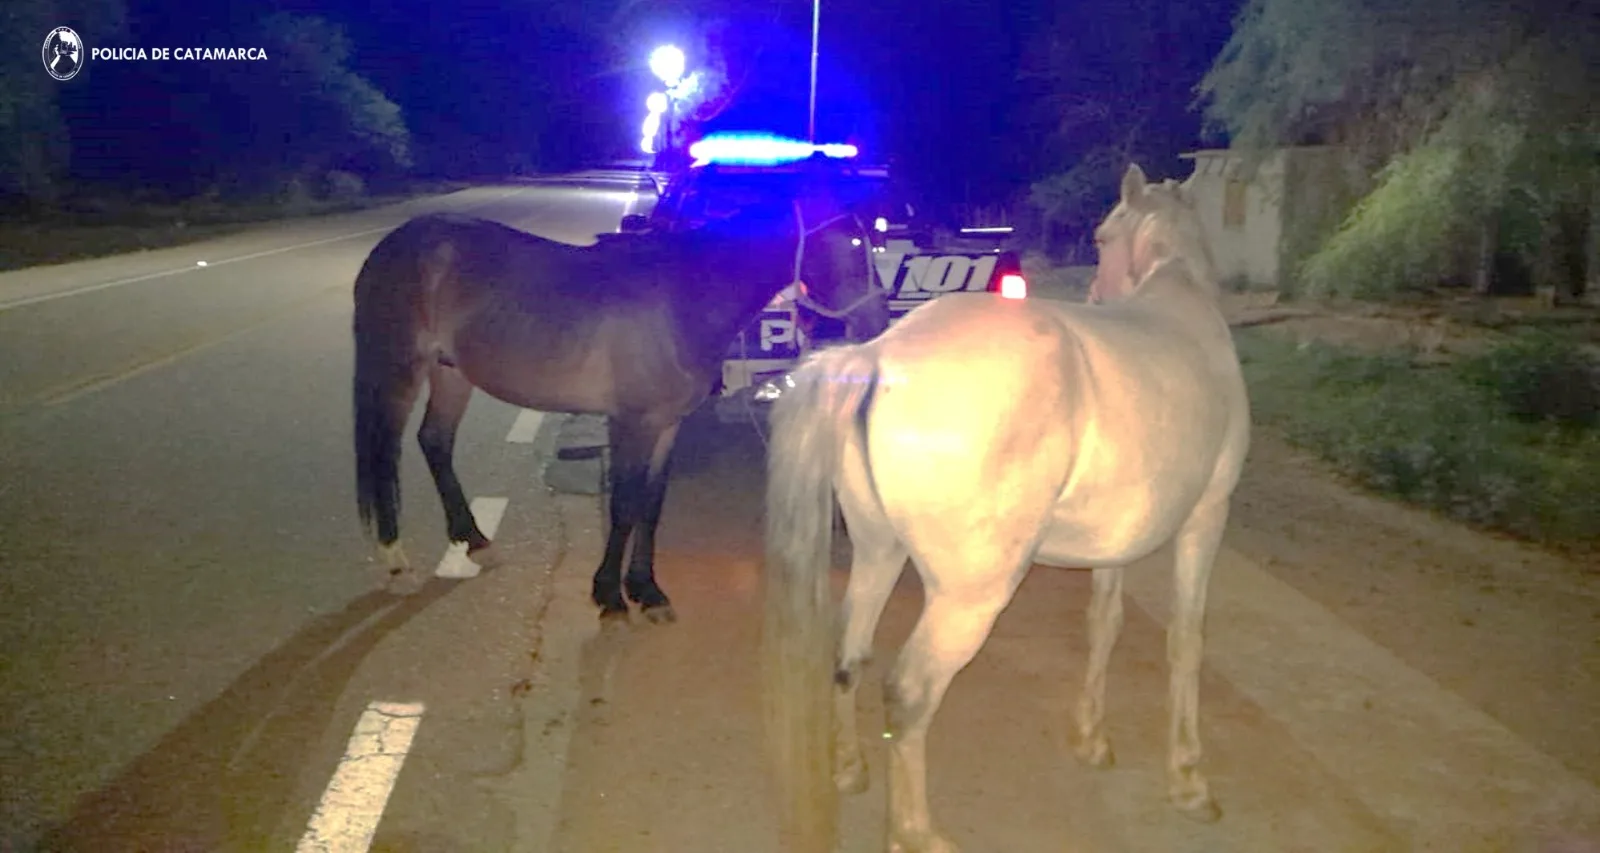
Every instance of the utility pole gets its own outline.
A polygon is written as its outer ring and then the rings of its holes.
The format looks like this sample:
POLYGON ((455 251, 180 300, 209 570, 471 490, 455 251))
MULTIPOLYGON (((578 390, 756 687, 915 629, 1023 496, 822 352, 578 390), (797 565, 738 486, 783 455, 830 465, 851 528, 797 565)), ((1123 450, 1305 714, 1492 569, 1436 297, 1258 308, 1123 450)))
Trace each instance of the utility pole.
POLYGON ((816 129, 815 122, 817 87, 818 52, 820 15, 820 0, 812 0, 813 11, 812 22, 812 40, 810 74, 810 96, 808 126, 808 141, 815 146, 816 140, 816 129))

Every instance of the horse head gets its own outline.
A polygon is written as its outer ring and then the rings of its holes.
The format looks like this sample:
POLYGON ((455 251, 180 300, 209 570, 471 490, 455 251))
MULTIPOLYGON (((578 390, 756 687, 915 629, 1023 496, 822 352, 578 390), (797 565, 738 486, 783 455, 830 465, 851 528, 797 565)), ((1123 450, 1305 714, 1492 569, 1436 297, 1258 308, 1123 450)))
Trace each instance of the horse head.
POLYGON ((1170 179, 1157 183, 1149 183, 1138 164, 1130 164, 1121 182, 1121 196, 1117 204, 1093 233, 1099 259, 1087 299, 1091 303, 1114 302, 1131 295, 1161 262, 1174 261, 1186 264, 1192 279, 1214 296, 1220 293, 1211 256, 1190 188, 1170 179))
POLYGON ((725 249, 728 261, 743 280, 761 289, 760 300, 763 305, 782 289, 793 286, 797 302, 819 315, 846 321, 848 335, 854 340, 868 340, 887 328, 890 315, 886 290, 878 284, 867 227, 860 217, 824 188, 808 181, 792 199, 748 205, 732 216, 703 226, 700 230, 725 249))
POLYGON ((830 195, 799 198, 793 204, 799 235, 793 276, 797 302, 821 316, 845 320, 847 336, 853 341, 864 341, 875 337, 887 328, 890 318, 887 291, 879 284, 872 256, 872 246, 866 225, 854 211, 840 204, 830 195))

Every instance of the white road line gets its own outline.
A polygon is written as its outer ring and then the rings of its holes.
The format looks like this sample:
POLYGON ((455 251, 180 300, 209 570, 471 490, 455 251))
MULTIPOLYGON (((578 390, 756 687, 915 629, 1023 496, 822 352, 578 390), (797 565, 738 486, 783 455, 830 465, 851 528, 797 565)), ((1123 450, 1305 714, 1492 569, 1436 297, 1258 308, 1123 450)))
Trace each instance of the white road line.
MULTIPOLYGON (((482 568, 467 556, 467 544, 463 543, 451 543, 436 569, 435 576, 451 579, 468 579, 478 576, 482 568)), ((483 534, 493 539, 508 504, 508 499, 499 497, 480 497, 472 500, 470 508, 483 534)))
POLYGON ((528 444, 534 442, 545 414, 537 410, 521 409, 518 414, 512 427, 505 440, 510 443, 528 444))
POLYGON ((340 764, 296 848, 297 853, 362 853, 368 849, 425 710, 424 705, 375 701, 370 703, 359 719, 340 764))
POLYGON ((210 269, 231 263, 253 259, 350 239, 392 229, 393 226, 386 226, 260 252, 214 261, 207 261, 180 268, 160 271, 16 300, 0 304, 0 311, 113 288, 158 278, 179 275, 203 269, 210 269))
MULTIPOLYGON (((110 289, 126 285, 159 278, 179 275, 200 270, 207 270, 228 264, 261 258, 393 230, 398 225, 387 225, 328 238, 212 261, 198 261, 192 265, 48 293, 0 303, 0 312, 68 297, 110 289)), ((499 201, 521 190, 517 188, 506 192, 490 200, 466 207, 464 210, 472 210, 499 201)))

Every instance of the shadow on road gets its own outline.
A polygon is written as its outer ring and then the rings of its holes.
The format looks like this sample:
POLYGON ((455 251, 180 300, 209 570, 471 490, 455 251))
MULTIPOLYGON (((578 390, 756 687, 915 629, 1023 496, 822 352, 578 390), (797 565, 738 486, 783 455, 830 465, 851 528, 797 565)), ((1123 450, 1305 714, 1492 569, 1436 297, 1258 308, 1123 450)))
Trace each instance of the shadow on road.
POLYGON ((102 789, 81 798, 72 817, 49 834, 38 848, 47 851, 142 851, 146 853, 269 850, 275 833, 306 824, 312 806, 293 799, 308 762, 327 762, 330 777, 336 756, 315 756, 346 684, 377 643, 455 588, 453 583, 434 579, 416 594, 401 598, 379 590, 352 601, 344 610, 314 620, 283 646, 269 654, 102 789))

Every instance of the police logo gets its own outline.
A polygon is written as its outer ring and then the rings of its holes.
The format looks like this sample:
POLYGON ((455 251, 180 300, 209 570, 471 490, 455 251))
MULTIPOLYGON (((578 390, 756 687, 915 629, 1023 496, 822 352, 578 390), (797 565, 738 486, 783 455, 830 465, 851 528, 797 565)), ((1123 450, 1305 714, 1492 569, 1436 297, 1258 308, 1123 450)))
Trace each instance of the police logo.
POLYGON ((48 73, 58 81, 68 81, 78 74, 87 58, 81 38, 75 31, 67 27, 59 27, 50 32, 44 41, 42 51, 43 63, 48 73))

